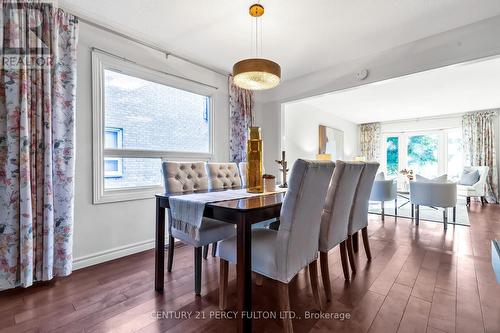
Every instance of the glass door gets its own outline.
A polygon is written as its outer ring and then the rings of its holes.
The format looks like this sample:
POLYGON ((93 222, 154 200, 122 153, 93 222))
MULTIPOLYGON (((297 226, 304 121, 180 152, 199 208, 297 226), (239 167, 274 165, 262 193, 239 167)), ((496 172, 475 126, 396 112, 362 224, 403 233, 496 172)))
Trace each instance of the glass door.
POLYGON ((386 141, 386 150, 385 148, 386 158, 385 160, 386 164, 387 176, 391 178, 397 177, 399 173, 399 136, 387 136, 386 141))
POLYGON ((447 164, 446 171, 447 169, 448 179, 453 181, 457 181, 460 177, 464 166, 463 145, 462 132, 460 128, 452 129, 447 131, 447 153, 446 160, 447 164))
POLYGON ((414 134, 408 135, 407 146, 407 164, 409 169, 413 170, 414 174, 418 174, 428 178, 433 178, 439 176, 439 143, 440 139, 438 134, 414 134))

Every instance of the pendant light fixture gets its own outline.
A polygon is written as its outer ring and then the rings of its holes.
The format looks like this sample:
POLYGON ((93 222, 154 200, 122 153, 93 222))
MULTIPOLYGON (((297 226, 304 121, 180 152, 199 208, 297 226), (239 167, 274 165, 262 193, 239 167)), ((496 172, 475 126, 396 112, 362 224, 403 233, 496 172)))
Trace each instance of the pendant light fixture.
POLYGON ((233 82, 239 87, 250 90, 264 90, 274 88, 280 83, 281 75, 281 69, 279 64, 267 59, 261 58, 262 48, 262 23, 261 18, 264 13, 264 8, 261 4, 257 3, 249 7, 249 13, 252 18, 252 50, 253 48, 253 31, 255 26, 255 57, 238 61, 233 67, 233 82), (259 43, 259 33, 260 35, 260 46, 259 43))

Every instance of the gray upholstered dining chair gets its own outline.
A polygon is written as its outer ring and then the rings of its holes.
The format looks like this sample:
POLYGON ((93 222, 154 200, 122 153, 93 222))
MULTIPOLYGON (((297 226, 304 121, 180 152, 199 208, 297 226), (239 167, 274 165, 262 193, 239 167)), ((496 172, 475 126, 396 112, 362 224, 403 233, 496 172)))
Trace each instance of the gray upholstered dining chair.
POLYGON ((246 187, 246 179, 247 169, 246 171, 247 166, 247 162, 239 162, 238 165, 240 177, 241 179, 242 187, 246 187))
MULTIPOLYGON (((288 284, 296 275, 299 271, 308 266, 311 283, 317 305, 321 310, 322 304, 318 288, 317 256, 321 214, 326 194, 335 165, 332 161, 308 161, 300 159, 294 163, 289 182, 289 187, 282 206, 280 216, 281 224, 278 231, 262 228, 252 229, 252 270, 257 273, 277 282, 283 311, 290 311, 288 284)), ((219 242, 218 254, 220 260, 219 307, 225 310, 227 303, 228 263, 236 263, 236 236, 219 242)), ((284 321, 285 331, 290 333, 293 329, 291 319, 287 317, 284 321)))
MULTIPOLYGON (((197 238, 195 238, 181 230, 177 229, 171 225, 171 211, 168 209, 168 217, 169 221, 168 232, 169 239, 168 244, 168 248, 167 271, 171 273, 172 269, 174 252, 174 240, 178 239, 187 244, 194 246, 195 274, 195 291, 196 295, 200 295, 201 289, 202 247, 206 247, 209 244, 233 236, 235 233, 234 225, 207 218, 203 219, 197 238)), ((176 193, 188 192, 208 189, 208 178, 204 162, 163 162, 162 166, 164 181, 165 192, 176 193)))
MULTIPOLYGON (((252 225, 252 228, 269 228, 267 227, 277 230, 279 227, 279 221, 276 219, 273 219, 265 221, 252 225)), ((246 187, 247 162, 239 162, 238 164, 239 172, 241 180, 242 187, 246 187)), ((265 172, 264 169, 263 172, 265 172)))
MULTIPOLYGON (((241 179, 242 187, 246 187, 246 183, 247 167, 247 162, 239 162, 238 165, 240 177, 241 179)), ((262 172, 265 173, 265 169, 263 168, 262 172)))
MULTIPOLYGON (((365 252, 368 260, 371 260, 371 254, 367 229, 368 223, 368 218, 369 200, 376 173, 379 167, 379 163, 375 162, 367 162, 361 174, 355 194, 349 221, 348 230, 348 237, 353 238, 361 230, 365 252)), ((355 262, 351 261, 351 267, 354 273, 356 271, 355 262)), ((352 242, 355 247, 353 252, 357 252, 357 242, 352 242)), ((348 251, 352 251, 352 248, 348 249, 348 251)))
MULTIPOLYGON (((319 242, 320 260, 322 280, 328 302, 331 298, 331 289, 328 262, 328 252, 339 244, 341 255, 341 261, 345 279, 349 281, 349 269, 347 259, 347 248, 352 247, 351 240, 348 236, 348 229, 349 219, 356 189, 362 172, 365 165, 363 162, 349 162, 337 161, 336 165, 328 191, 321 218, 321 225, 319 237, 319 242)), ((349 260, 352 261, 354 258, 350 256, 349 260)))

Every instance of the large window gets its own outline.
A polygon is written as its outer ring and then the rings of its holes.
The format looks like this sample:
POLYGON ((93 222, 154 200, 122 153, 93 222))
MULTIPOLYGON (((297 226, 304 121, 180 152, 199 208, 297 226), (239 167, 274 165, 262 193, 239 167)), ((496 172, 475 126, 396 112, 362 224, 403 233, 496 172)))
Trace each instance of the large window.
POLYGON ((211 114, 213 89, 155 71, 94 51, 93 57, 94 116, 94 202, 99 203, 152 197, 153 193, 161 191, 162 185, 161 162, 170 159, 181 160, 186 159, 209 160, 212 155, 212 127, 211 114))
POLYGON ((396 178, 402 169, 411 169, 415 174, 419 174, 425 177, 432 178, 447 173, 449 179, 455 180, 458 178, 463 167, 462 146, 462 134, 460 128, 454 128, 445 130, 399 133, 390 133, 384 134, 384 141, 383 154, 385 154, 383 161, 388 176, 396 178))

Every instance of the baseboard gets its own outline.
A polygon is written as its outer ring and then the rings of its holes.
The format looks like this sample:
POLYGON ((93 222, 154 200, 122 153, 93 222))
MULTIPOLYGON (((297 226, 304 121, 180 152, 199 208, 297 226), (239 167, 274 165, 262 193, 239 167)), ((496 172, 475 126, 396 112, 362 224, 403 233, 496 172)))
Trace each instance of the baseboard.
POLYGON ((155 243, 154 239, 149 240, 112 249, 73 259, 73 270, 77 270, 83 268, 123 257, 133 254, 151 249, 155 247, 155 243))

